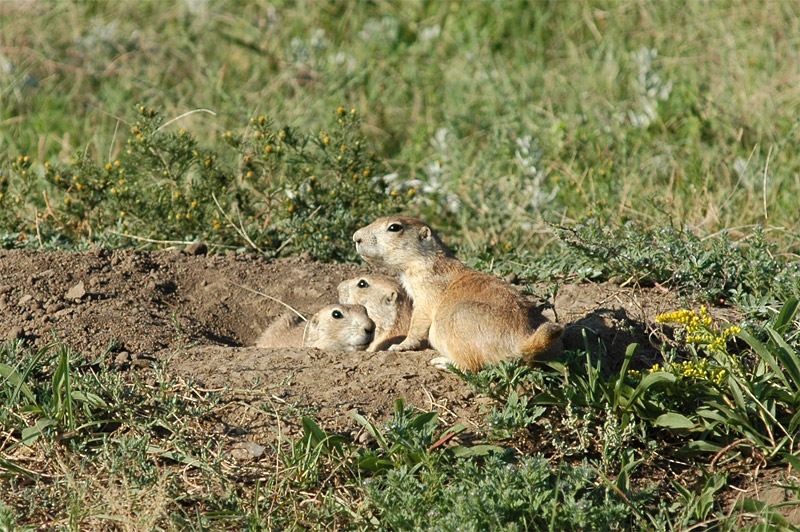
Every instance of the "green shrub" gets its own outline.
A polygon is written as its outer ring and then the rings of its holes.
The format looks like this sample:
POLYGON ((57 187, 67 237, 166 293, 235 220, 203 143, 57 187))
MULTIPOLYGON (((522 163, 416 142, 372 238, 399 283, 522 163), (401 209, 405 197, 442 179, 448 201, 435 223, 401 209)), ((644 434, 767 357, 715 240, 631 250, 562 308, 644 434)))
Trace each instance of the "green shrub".
POLYGON ((321 260, 352 260, 357 258, 349 235, 375 217, 398 211, 404 205, 404 196, 389 193, 383 181, 384 166, 362 136, 357 110, 337 108, 331 129, 308 135, 287 127, 277 128, 264 116, 255 117, 242 131, 223 133, 223 142, 214 148, 203 148, 186 129, 174 130, 158 111, 139 105, 137 121, 130 127, 125 150, 117 159, 101 164, 82 151, 66 163, 44 163, 41 176, 37 175, 28 156, 20 156, 5 165, 1 163, 0 200, 22 206, 14 209, 0 210, 0 221, 7 231, 64 234, 71 242, 90 240, 120 244, 131 240, 157 242, 204 240, 221 246, 246 246, 270 255, 306 252, 321 260))
POLYGON ((734 304, 750 311, 760 311, 767 301, 784 301, 788 298, 800 296, 800 264, 780 258, 774 245, 767 240, 763 230, 757 228, 746 238, 736 241, 724 230, 719 236, 702 238, 690 231, 671 227, 650 227, 631 221, 621 225, 607 224, 596 218, 589 218, 585 222, 571 226, 557 226, 556 231, 562 242, 584 261, 606 276, 623 276, 626 280, 646 284, 659 283, 682 294, 717 303, 734 304))

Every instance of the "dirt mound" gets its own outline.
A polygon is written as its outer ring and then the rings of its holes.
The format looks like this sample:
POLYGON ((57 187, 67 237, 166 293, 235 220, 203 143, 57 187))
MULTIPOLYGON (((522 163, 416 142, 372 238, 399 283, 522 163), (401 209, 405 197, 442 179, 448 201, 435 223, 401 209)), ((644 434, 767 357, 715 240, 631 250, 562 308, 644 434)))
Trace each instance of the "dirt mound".
MULTIPOLYGON (((262 293, 284 302, 306 315, 335 300, 337 283, 370 270, 352 264, 322 264, 300 258, 271 260, 245 253, 209 256, 178 250, 151 252, 99 249, 86 252, 41 252, 26 250, 0 250, 0 339, 21 338, 38 348, 57 338, 81 352, 106 356, 118 371, 134 371, 156 359, 167 362, 168 371, 206 387, 239 391, 244 402, 275 401, 312 414, 324 427, 349 433, 356 426, 346 413, 354 409, 375 419, 383 419, 398 396, 421 409, 438 409, 445 420, 477 421, 481 400, 458 378, 427 365, 434 352, 402 353, 328 353, 312 349, 258 349, 250 347, 263 327, 287 309, 262 293)), ((565 347, 599 346, 598 351, 615 366, 632 340, 644 345, 642 365, 658 351, 650 344, 654 316, 681 306, 675 296, 653 289, 636 290, 609 284, 580 284, 561 285, 553 307, 543 312, 567 325, 565 347)), ((267 437, 275 427, 254 427, 255 419, 243 406, 242 412, 229 412, 225 420, 267 437)))

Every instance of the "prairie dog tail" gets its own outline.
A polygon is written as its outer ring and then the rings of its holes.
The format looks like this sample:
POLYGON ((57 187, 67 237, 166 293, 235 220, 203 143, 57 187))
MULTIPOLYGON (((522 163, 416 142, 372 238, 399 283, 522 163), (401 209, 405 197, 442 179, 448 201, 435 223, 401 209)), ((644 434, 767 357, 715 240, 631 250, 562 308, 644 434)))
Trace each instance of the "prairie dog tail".
POLYGON ((550 348, 560 337, 564 329, 561 325, 551 322, 545 322, 539 326, 531 336, 521 342, 519 347, 520 353, 524 359, 530 359, 550 348))

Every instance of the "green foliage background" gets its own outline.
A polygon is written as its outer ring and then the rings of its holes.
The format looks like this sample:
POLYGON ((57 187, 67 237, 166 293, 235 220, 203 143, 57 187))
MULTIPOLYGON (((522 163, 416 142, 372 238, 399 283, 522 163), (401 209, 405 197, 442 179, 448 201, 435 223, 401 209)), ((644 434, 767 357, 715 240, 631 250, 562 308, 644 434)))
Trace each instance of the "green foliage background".
MULTIPOLYGON (((474 249, 537 250, 551 242, 552 232, 546 222, 575 222, 591 215, 610 225, 632 217, 651 225, 673 225, 708 235, 725 228, 747 235, 754 224, 766 225, 785 251, 797 245, 798 142, 797 107, 800 98, 797 6, 793 1, 659 2, 600 1, 406 2, 236 2, 189 0, 183 2, 3 3, 0 24, 0 167, 4 176, 5 231, 30 231, 38 216, 57 233, 62 225, 48 216, 43 196, 43 165, 88 157, 101 168, 122 158, 141 103, 163 116, 165 137, 184 129, 219 167, 246 174, 245 153, 225 150, 225 132, 245 133, 250 119, 265 115, 279 131, 287 125, 310 137, 334 127, 337 107, 358 109, 366 142, 373 147, 393 190, 414 196, 407 209, 447 229, 452 240, 474 249), (12 166, 19 156, 29 156, 34 183, 24 182, 12 166)), ((202 229, 167 222, 169 235, 132 227, 138 236, 181 240, 201 236, 202 229)), ((367 205, 359 205, 357 216, 375 216, 367 205)), ((230 227, 219 243, 238 240, 230 227)), ((202 208, 216 209, 205 190, 202 208)), ((253 213, 257 224, 271 223, 262 213, 253 213)), ((152 189, 133 187, 134 195, 147 196, 152 189)), ((265 237, 264 247, 281 246, 265 237)))
MULTIPOLYGON (((35 353, 16 341, 0 345, 0 481, 9 494, 0 500, 0 528, 14 529, 43 522, 26 503, 40 500, 53 520, 69 530, 110 519, 96 501, 121 500, 142 529, 415 529, 434 518, 439 529, 565 529, 740 530, 793 529, 776 508, 747 498, 730 507, 721 500, 738 462, 800 469, 796 443, 800 381, 798 248, 800 180, 800 6, 795 0, 691 0, 317 1, 215 0, 87 2, 0 1, 0 246, 75 249, 93 245, 154 247, 204 239, 215 251, 242 247, 270 256, 307 252, 319 260, 355 260, 350 233, 379 215, 401 211, 428 219, 473 267, 538 280, 618 277, 625 282, 654 283, 692 299, 732 306, 748 319, 734 332, 677 312, 687 330, 661 352, 663 366, 628 370, 637 349, 632 345, 621 369, 602 367, 588 348, 540 369, 504 364, 461 378, 494 400, 476 444, 445 445, 463 426, 440 427, 436 413, 409 410, 398 400, 394 418, 386 428, 355 418, 375 440, 365 444, 323 431, 311 418, 302 418, 303 438, 278 442, 269 449, 272 469, 230 467, 218 458, 230 440, 204 437, 202 425, 223 398, 173 383, 160 366, 148 369, 151 385, 55 344, 35 353), (55 467, 45 483, 31 467, 69 463, 69 476, 55 467), (546 431, 545 457, 524 452, 546 431), (30 463, 12 458, 26 444, 38 455, 30 463), (112 488, 97 495, 97 477, 112 488)), ((264 415, 297 417, 291 406, 264 415)))

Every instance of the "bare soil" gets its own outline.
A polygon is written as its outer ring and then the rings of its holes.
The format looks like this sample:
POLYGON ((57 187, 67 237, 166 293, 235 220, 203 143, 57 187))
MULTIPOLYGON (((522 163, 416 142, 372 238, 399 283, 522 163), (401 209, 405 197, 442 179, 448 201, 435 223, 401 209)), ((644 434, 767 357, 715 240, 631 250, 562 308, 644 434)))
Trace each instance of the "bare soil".
MULTIPOLYGON (((280 435, 298 436, 301 416, 310 414, 324 429, 361 439, 365 433, 349 414, 356 411, 377 424, 387 420, 398 397, 421 410, 436 410, 445 425, 459 421, 473 428, 481 428, 488 400, 456 376, 428 365, 435 351, 408 352, 350 353, 325 352, 315 349, 259 349, 251 346, 264 327, 287 310, 277 299, 307 315, 324 305, 335 301, 338 282, 372 270, 355 264, 321 264, 302 257, 272 260, 246 253, 208 255, 201 249, 150 251, 96 249, 85 252, 44 252, 28 250, 0 250, 0 340, 21 339, 36 349, 58 339, 80 352, 103 358, 107 366, 122 373, 140 372, 143 379, 154 364, 200 390, 217 391, 226 397, 207 431, 231 440, 231 454, 249 460, 248 449, 260 448, 280 435)), ((589 348, 601 357, 605 368, 612 370, 619 365, 630 342, 638 342, 641 347, 635 365, 647 367, 658 359, 659 346, 668 336, 654 321, 656 315, 687 305, 674 294, 660 288, 623 287, 613 283, 578 283, 560 281, 555 301, 534 300, 548 317, 565 324, 564 349, 589 348)), ((735 482, 760 498, 777 483, 750 478, 735 482)), ((710 309, 716 320, 733 321, 739 319, 730 309, 710 309)), ((547 293, 551 286, 530 286, 532 294, 547 293)))
MULTIPOLYGON (((335 300, 338 282, 371 270, 354 264, 322 264, 301 257, 272 260, 246 253, 207 255, 202 249, 189 251, 176 249, 152 252, 97 249, 85 252, 44 252, 28 250, 0 250, 0 339, 22 338, 35 348, 57 339, 84 353, 104 357, 119 372, 136 372, 159 360, 174 375, 194 382, 201 387, 239 394, 239 404, 271 404, 313 415, 323 428, 349 434, 359 428, 348 413, 354 410, 376 421, 384 420, 398 397, 421 409, 437 409, 445 422, 461 421, 479 425, 483 400, 458 377, 428 365, 435 352, 330 353, 312 349, 260 349, 251 346, 262 329, 286 310, 275 298, 307 315, 335 300)), ((606 357, 605 366, 612 369, 620 360, 632 340, 641 344, 640 366, 655 362, 662 335, 654 324, 654 316, 681 306, 677 296, 655 288, 630 288, 608 283, 561 284, 554 301, 538 301, 545 315, 566 325, 564 348, 581 348, 588 342, 606 357)), ((248 434, 250 439, 271 439, 279 429, 245 406, 229 409, 222 423, 248 434)), ((294 427, 280 427, 281 431, 291 433, 294 427)), ((725 310, 717 310, 718 317, 725 319, 725 310)))

